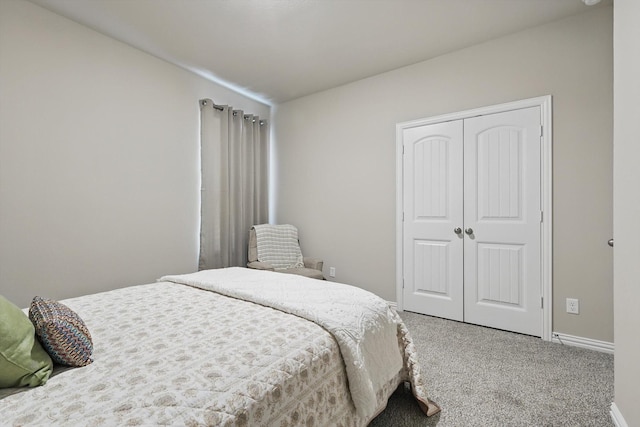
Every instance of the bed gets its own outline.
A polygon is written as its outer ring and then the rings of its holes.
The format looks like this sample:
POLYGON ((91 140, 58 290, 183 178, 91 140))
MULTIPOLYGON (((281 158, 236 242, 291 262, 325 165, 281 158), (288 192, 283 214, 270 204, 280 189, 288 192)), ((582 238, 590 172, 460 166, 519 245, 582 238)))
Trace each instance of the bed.
POLYGON ((93 363, 77 368, 55 367, 53 374, 42 387, 1 389, 0 410, 3 425, 179 425, 244 426, 365 426, 385 408, 388 398, 402 382, 409 382, 415 399, 427 416, 436 413, 441 409, 428 398, 409 333, 399 316, 383 300, 360 288, 293 275, 240 268, 227 268, 161 278, 157 283, 135 286, 61 301, 82 318, 91 333, 93 344, 93 363))

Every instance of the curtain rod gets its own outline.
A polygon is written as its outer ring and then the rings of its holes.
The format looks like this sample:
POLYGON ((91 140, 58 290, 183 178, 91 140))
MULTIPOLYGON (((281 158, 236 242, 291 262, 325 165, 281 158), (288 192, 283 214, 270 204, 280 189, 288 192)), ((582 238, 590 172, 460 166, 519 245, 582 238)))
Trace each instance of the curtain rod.
MULTIPOLYGON (((220 111, 224 111, 224 107, 219 105, 216 105, 212 100, 211 102, 212 104, 214 109, 216 109, 220 111)), ((202 99, 201 101, 200 99, 201 106, 206 106, 209 100, 207 99, 202 99)))
MULTIPOLYGON (((214 109, 221 111, 224 111, 224 106, 222 106, 215 104, 212 100, 208 99, 201 99, 200 102, 201 106, 206 106, 210 100, 214 109)), ((244 120, 252 118, 252 122, 255 123, 256 119, 251 116, 253 115, 247 114, 243 116, 244 120)), ((262 125, 266 124, 266 120, 259 120, 259 123, 262 127, 262 125)), ((233 110, 232 114, 236 117, 238 110, 233 110)))

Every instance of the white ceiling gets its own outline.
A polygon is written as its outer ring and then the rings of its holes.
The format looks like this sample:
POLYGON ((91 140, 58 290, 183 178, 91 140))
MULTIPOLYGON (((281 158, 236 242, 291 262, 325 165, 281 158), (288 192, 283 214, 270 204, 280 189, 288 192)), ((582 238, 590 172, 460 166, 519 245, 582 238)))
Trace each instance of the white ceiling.
MULTIPOLYGON (((93 0, 30 0, 35 3, 107 35, 270 104, 282 102, 412 64, 485 41, 586 11, 589 7, 579 0, 93 0)), ((611 5, 612 0, 605 0, 594 8, 611 5)))

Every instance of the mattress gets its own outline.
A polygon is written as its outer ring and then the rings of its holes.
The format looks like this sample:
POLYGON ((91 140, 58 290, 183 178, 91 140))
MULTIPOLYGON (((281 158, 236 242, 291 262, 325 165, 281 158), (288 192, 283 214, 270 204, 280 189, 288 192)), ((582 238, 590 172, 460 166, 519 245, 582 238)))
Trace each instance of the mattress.
MULTIPOLYGON (((401 321, 398 325, 398 348, 402 355, 402 367, 375 390, 375 411, 366 414, 355 407, 343 355, 337 340, 326 328, 304 318, 275 308, 182 283, 161 281, 61 301, 82 317, 91 332, 94 347, 92 364, 79 368, 57 367, 45 386, 28 389, 10 389, 10 394, 0 400, 0 411, 3 425, 58 425, 62 426, 141 425, 286 426, 304 425, 327 426, 364 426, 386 406, 387 399, 400 383, 410 380, 425 412, 433 413, 440 409, 428 401, 410 339, 401 321)), ((265 272, 275 278, 289 275, 265 272)))

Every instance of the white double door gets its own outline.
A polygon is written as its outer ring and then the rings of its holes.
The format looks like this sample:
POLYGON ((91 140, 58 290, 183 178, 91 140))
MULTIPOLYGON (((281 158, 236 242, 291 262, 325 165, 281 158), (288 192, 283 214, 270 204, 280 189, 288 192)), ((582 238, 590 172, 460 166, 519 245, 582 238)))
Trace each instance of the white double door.
POLYGON ((403 129, 403 275, 404 279, 403 302, 405 310, 538 336, 542 335, 541 282, 541 146, 540 107, 522 109, 441 123, 403 129))

